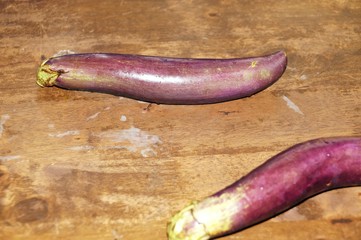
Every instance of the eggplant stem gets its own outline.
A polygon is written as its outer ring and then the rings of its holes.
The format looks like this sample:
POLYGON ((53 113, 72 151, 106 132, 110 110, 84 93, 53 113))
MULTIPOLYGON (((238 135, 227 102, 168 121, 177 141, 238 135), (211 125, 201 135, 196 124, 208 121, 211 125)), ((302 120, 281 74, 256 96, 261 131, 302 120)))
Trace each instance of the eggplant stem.
POLYGON ((53 86, 55 81, 59 76, 62 72, 60 71, 55 71, 51 69, 49 65, 46 64, 47 61, 44 61, 41 65, 38 71, 37 78, 37 84, 42 87, 48 87, 53 86))
POLYGON ((194 208, 199 202, 195 201, 188 206, 179 212, 172 218, 168 224, 167 231, 169 240, 206 240, 210 238, 205 225, 198 221, 195 217, 193 213, 194 208), (193 233, 184 232, 184 228, 193 233))

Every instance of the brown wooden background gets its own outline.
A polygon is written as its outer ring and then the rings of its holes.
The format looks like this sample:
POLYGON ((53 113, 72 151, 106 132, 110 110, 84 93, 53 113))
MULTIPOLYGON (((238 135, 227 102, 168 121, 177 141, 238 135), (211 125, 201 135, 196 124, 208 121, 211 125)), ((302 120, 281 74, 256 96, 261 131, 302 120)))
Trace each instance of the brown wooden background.
MULTIPOLYGON (((169 218, 192 200, 202 198, 231 183, 280 151, 296 143, 313 138, 332 136, 361 136, 361 2, 344 0, 274 1, 197 0, 101 1, 62 1, 0 0, 0 239, 166 239, 165 226, 169 218), (286 50, 289 60, 288 68, 282 78, 270 88, 249 98, 219 104, 196 106, 151 105, 133 100, 104 94, 61 90, 56 88, 40 88, 35 84, 37 68, 43 59, 62 51, 83 52, 108 52, 180 57, 194 57, 221 58, 254 56, 270 53, 279 49, 286 50)), ((246 239, 251 240, 270 239, 359 240, 361 235, 361 186, 332 191, 319 195, 272 219, 224 239, 246 239)))

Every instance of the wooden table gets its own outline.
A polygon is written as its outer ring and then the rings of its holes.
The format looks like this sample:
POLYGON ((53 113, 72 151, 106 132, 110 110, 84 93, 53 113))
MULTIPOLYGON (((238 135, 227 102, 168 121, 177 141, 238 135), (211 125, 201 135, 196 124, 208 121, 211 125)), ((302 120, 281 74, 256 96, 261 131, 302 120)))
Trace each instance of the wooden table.
MULTIPOLYGON (((175 0, 133 1, 29 1, 4 1, 0 1, 0 119, 0 239, 166 239, 166 223, 172 215, 193 200, 202 198, 230 184, 275 154, 296 143, 310 139, 331 136, 361 136, 361 1, 326 0, 300 1, 179 1, 175 0), (251 97, 224 103, 199 106, 187 106, 157 105, 105 94, 62 90, 57 88, 40 88, 35 84, 37 68, 43 59, 60 52, 110 52, 179 57, 226 58, 262 55, 284 48, 288 55, 288 68, 280 80, 269 88, 251 97)), ((359 240, 361 235, 361 186, 331 191, 311 198, 281 215, 223 239, 270 239, 359 240)))

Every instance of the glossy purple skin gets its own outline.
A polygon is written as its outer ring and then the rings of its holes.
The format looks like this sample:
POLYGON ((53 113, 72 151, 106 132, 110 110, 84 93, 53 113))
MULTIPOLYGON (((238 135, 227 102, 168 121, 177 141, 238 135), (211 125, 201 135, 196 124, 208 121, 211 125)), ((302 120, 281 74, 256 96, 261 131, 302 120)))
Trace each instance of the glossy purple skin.
MULTIPOLYGON (((272 217, 294 206, 309 197, 327 190, 342 187, 361 185, 361 137, 337 137, 312 140, 296 145, 290 148, 273 157, 257 168, 228 187, 195 204, 193 210, 194 221, 184 227, 186 233, 190 229, 194 228, 202 222, 207 230, 207 212, 212 212, 214 208, 214 204, 223 204, 222 209, 233 209, 219 214, 219 223, 221 226, 224 219, 229 219, 232 224, 227 230, 223 229, 210 237, 211 238, 228 234, 238 231, 272 217), (229 199, 240 199, 236 202, 229 199), (233 203, 233 207, 228 205, 233 203), (199 217, 203 215, 203 220, 199 217), (236 195, 240 196, 235 198, 236 195)), ((217 221, 217 219, 212 219, 213 223, 217 221)))
POLYGON ((93 53, 89 54, 78 54, 66 55, 49 59, 45 64, 49 66, 51 70, 61 73, 53 84, 66 89, 102 92, 150 102, 170 104, 204 104, 221 102, 246 97, 265 89, 282 76, 287 64, 287 56, 282 50, 271 55, 251 58, 229 59, 190 59, 155 57, 136 55, 108 54, 93 53))
MULTIPOLYGON (((291 207, 309 197, 318 193, 335 188, 351 186, 361 185, 361 138, 328 138, 309 141, 295 146, 275 156, 253 171, 230 186, 213 195, 218 196, 226 192, 230 192, 239 185, 246 186, 245 193, 248 199, 242 199, 250 203, 247 209, 234 217, 234 225, 233 230, 241 229, 271 217, 291 207)), ((246 203, 240 202, 240 206, 246 203)))

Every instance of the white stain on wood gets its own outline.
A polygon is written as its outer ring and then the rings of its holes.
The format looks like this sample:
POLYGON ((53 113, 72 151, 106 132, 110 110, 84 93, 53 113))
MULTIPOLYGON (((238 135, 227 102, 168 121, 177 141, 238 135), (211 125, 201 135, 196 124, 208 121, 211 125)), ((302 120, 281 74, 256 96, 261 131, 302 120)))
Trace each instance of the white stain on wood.
POLYGON ((113 149, 125 149, 131 152, 138 152, 144 157, 156 156, 157 154, 156 149, 158 144, 162 143, 159 137, 155 135, 150 134, 138 128, 132 127, 127 129, 112 131, 107 131, 97 134, 93 134, 101 139, 100 145, 104 145, 100 148, 113 149))
POLYGON ((2 136, 4 129, 4 125, 6 121, 10 119, 10 116, 7 114, 3 114, 5 115, 1 115, 0 122, 0 137, 2 136))
POLYGON ((304 74, 300 76, 300 80, 304 80, 303 81, 308 79, 307 75, 304 74))
POLYGON ((82 146, 74 146, 69 148, 70 150, 77 151, 88 151, 94 149, 94 147, 89 145, 84 145, 82 146))
POLYGON ((289 108, 293 110, 297 113, 302 114, 300 115, 304 115, 304 114, 297 105, 293 102, 286 96, 282 96, 282 98, 286 103, 289 108))
POLYGON ((111 232, 114 240, 119 240, 123 239, 123 235, 119 234, 114 228, 111 232))
POLYGON ((52 56, 53 57, 57 57, 70 54, 75 54, 75 52, 71 50, 59 50, 57 53, 52 56))
POLYGON ((156 151, 154 149, 150 148, 145 148, 146 149, 142 149, 140 152, 143 157, 153 157, 157 155, 156 151))
POLYGON ((79 135, 80 132, 77 130, 71 130, 69 131, 57 133, 49 133, 48 136, 52 137, 61 138, 66 136, 70 136, 79 135))
POLYGON ((120 120, 120 121, 125 122, 127 119, 128 118, 124 115, 121 115, 120 120))

